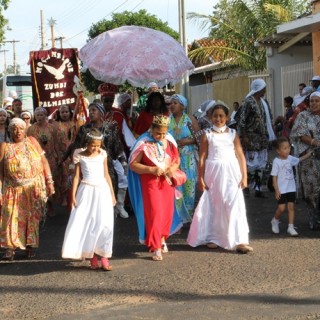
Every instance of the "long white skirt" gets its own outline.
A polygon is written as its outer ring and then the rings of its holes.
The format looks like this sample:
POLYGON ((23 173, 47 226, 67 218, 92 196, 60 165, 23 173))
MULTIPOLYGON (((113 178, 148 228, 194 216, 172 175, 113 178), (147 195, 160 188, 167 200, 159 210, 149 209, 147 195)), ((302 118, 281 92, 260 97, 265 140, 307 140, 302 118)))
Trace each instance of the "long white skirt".
POLYGON ((73 208, 69 220, 66 230, 62 250, 62 257, 70 259, 81 259, 92 258, 94 254, 108 258, 112 256, 113 238, 114 217, 112 201, 110 189, 108 183, 98 186, 94 186, 82 183, 80 183, 76 196, 77 207, 73 208))
POLYGON ((246 215, 246 209, 242 190, 239 186, 241 178, 241 173, 237 159, 231 159, 228 161, 211 161, 207 160, 205 172, 205 181, 209 189, 203 192, 194 214, 187 240, 188 244, 193 247, 210 243, 214 243, 225 249, 232 250, 239 244, 249 244, 249 239, 248 235, 249 231, 246 215))

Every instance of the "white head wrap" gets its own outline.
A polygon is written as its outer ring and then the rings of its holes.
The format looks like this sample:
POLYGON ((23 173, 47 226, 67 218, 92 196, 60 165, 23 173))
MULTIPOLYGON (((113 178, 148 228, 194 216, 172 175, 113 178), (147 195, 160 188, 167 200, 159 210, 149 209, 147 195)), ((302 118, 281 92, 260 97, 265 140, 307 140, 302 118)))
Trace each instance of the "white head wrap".
POLYGON ((6 117, 8 116, 8 112, 3 108, 0 108, 0 113, 3 112, 1 113, 5 113, 6 117))
POLYGON ((21 118, 25 115, 27 115, 31 118, 30 119, 32 118, 32 114, 28 111, 24 111, 20 114, 20 118, 21 118))
POLYGON ((208 100, 204 102, 200 105, 200 107, 198 111, 199 111, 203 113, 199 116, 202 117, 206 116, 207 111, 211 108, 213 107, 216 102, 215 100, 208 100))
POLYGON ((120 106, 126 102, 127 101, 132 99, 130 94, 128 93, 124 93, 120 95, 119 94, 118 101, 118 105, 120 106))
POLYGON ((159 88, 158 87, 158 86, 156 82, 150 82, 147 86, 148 89, 155 87, 159 88))
POLYGON ((264 80, 262 79, 255 79, 251 84, 251 91, 247 94, 246 98, 249 97, 262 90, 266 87, 266 84, 264 80))
POLYGON ((316 96, 320 98, 320 92, 318 91, 313 92, 310 96, 311 99, 313 97, 316 96))
POLYGON ((22 128, 26 129, 26 125, 25 121, 19 118, 13 118, 10 122, 8 127, 10 131, 14 126, 24 127, 22 128))

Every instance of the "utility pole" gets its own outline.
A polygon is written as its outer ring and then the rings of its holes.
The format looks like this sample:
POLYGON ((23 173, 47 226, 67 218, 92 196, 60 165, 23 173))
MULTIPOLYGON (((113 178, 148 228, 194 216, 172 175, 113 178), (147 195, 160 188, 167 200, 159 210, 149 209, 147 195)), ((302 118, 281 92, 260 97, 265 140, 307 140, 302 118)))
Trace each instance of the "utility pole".
POLYGON ((7 68, 6 57, 6 52, 10 51, 8 50, 0 50, 0 54, 1 53, 3 52, 4 60, 4 74, 8 73, 7 72, 7 68))
POLYGON ((44 50, 45 48, 45 40, 44 23, 44 19, 43 10, 40 10, 40 17, 41 23, 40 27, 41 39, 41 50, 44 50))
MULTIPOLYGON (((184 49, 187 56, 188 56, 188 50, 186 36, 186 17, 184 0, 178 0, 179 16, 179 28, 180 42, 184 49)), ((182 81, 182 88, 183 94, 188 100, 189 98, 189 78, 188 74, 186 75, 185 75, 182 81)), ((187 110, 190 112, 193 110, 187 110)))
POLYGON ((51 36, 52 48, 56 47, 55 46, 54 28, 55 23, 56 25, 56 20, 54 20, 51 16, 50 20, 48 20, 50 28, 51 28, 51 36))
POLYGON ((66 38, 64 37, 59 37, 54 39, 56 40, 54 41, 60 41, 60 48, 63 48, 62 40, 66 38))
POLYGON ((13 63, 14 73, 15 75, 17 70, 16 61, 16 50, 15 43, 17 42, 21 42, 17 40, 12 40, 10 41, 3 41, 6 43, 12 43, 13 45, 13 63))

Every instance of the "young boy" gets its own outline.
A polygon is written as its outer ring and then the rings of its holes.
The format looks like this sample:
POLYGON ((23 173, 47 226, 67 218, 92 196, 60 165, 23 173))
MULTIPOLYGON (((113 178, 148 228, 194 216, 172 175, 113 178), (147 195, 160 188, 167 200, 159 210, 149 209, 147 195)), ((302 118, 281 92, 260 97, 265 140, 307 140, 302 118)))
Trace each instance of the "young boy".
POLYGON ((278 153, 278 157, 274 159, 271 174, 275 191, 275 197, 278 201, 278 206, 276 210, 274 218, 271 220, 272 232, 279 235, 279 220, 286 208, 286 202, 288 207, 288 218, 289 222, 287 232, 291 237, 299 236, 294 227, 294 219, 295 209, 294 205, 296 197, 296 186, 293 171, 293 166, 296 166, 299 162, 311 157, 312 151, 298 158, 290 155, 290 150, 291 148, 288 139, 284 137, 280 137, 275 142, 276 152, 278 153))

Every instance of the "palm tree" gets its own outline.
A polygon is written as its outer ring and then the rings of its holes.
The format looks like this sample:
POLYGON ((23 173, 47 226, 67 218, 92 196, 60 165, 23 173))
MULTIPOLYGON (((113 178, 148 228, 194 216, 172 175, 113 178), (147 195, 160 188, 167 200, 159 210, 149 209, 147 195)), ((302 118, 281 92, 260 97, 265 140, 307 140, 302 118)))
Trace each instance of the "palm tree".
POLYGON ((224 66, 240 66, 245 69, 260 70, 266 67, 265 51, 264 48, 257 46, 257 41, 268 35, 274 33, 277 25, 290 21, 304 13, 307 12, 308 5, 305 0, 261 0, 255 1, 251 0, 220 0, 219 4, 215 5, 212 15, 200 15, 194 12, 188 14, 188 18, 197 22, 202 30, 206 29, 210 31, 209 37, 218 40, 223 40, 223 45, 219 42, 215 45, 204 48, 199 48, 192 50, 189 54, 191 60, 196 61, 207 61, 209 57, 213 57, 218 54, 222 59, 224 66))

